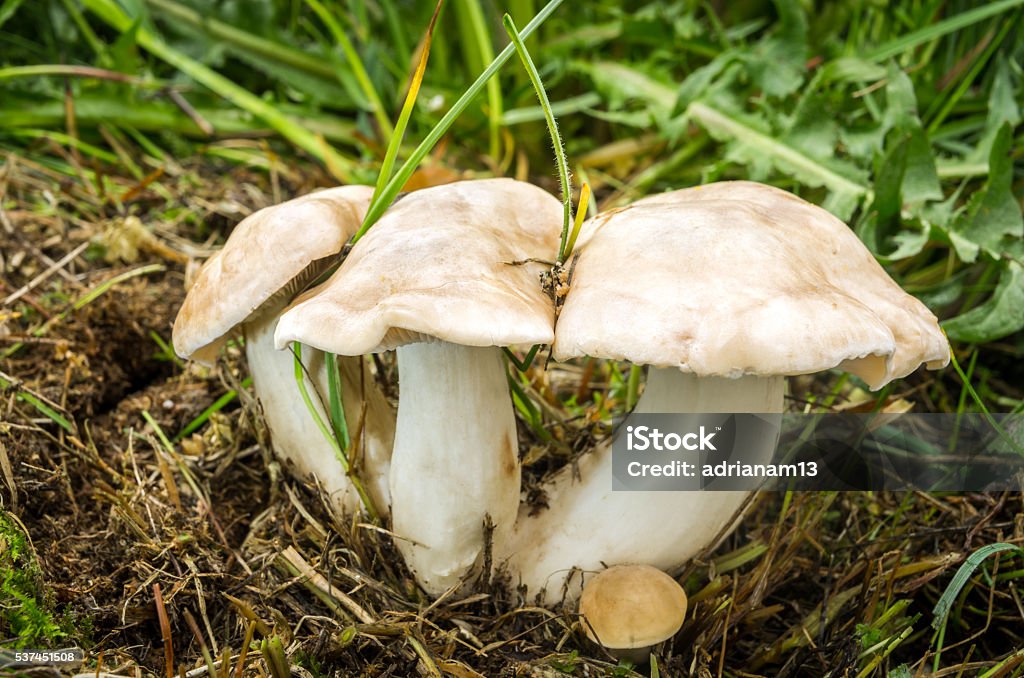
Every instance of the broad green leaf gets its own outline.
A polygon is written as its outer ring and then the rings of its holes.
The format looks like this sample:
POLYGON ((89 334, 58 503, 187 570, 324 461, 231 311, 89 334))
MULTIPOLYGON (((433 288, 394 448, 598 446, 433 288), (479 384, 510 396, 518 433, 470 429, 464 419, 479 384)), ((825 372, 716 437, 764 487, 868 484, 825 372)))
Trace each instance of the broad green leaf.
POLYGON ((767 96, 782 97, 790 94, 797 90, 804 81, 808 51, 807 34, 807 19, 803 8, 798 0, 773 0, 780 17, 774 33, 762 41, 748 57, 747 66, 752 78, 767 96))
POLYGON ((998 284, 990 299, 983 304, 942 324, 943 328, 951 339, 975 343, 982 343, 999 339, 1024 329, 1024 266, 1017 261, 1007 261, 1003 263, 998 284))
POLYGON ((816 94, 808 93, 801 98, 782 138, 784 142, 812 157, 826 158, 835 155, 838 138, 838 128, 834 117, 826 108, 824 98, 816 94))
POLYGON ((1006 244, 1005 239, 1019 239, 1024 237, 1024 217, 1019 203, 1013 192, 1013 163, 1010 157, 1013 139, 1013 130, 1010 123, 1004 123, 993 141, 989 161, 990 174, 984 186, 972 196, 965 211, 955 222, 952 229, 963 240, 970 244, 957 247, 957 253, 967 262, 975 261, 980 248, 998 258, 1006 244))
POLYGON ((901 185, 903 203, 910 205, 918 205, 927 201, 940 200, 943 196, 930 144, 925 131, 919 127, 911 131, 907 140, 906 163, 901 185))
POLYGON ((869 164, 876 155, 883 152, 887 128, 883 123, 872 126, 861 126, 839 127, 839 139, 850 156, 869 164))
POLYGON ((891 131, 886 141, 907 145, 904 154, 904 170, 900 179, 901 201, 907 204, 917 204, 942 198, 942 193, 930 144, 917 113, 917 102, 912 83, 908 75, 891 62, 888 73, 886 121, 897 134, 893 140, 891 131))
POLYGON ((857 234, 868 248, 877 255, 882 255, 886 240, 893 231, 898 229, 902 204, 901 195, 901 186, 907 163, 907 155, 909 135, 901 134, 895 130, 889 133, 890 142, 886 153, 876 157, 875 168, 875 188, 873 200, 857 229, 857 234))

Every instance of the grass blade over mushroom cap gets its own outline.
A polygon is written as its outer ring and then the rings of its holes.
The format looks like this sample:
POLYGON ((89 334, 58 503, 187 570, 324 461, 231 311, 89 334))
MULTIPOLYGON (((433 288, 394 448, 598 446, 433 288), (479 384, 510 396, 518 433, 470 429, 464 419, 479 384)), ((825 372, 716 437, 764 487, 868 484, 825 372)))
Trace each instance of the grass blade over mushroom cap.
MULTIPOLYGON (((933 313, 893 282, 848 227, 829 213, 782 190, 751 182, 725 182, 652 196, 624 208, 601 214, 584 224, 574 278, 559 317, 553 353, 560 360, 588 355, 650 365, 647 385, 635 412, 781 412, 785 377, 839 367, 858 375, 874 390, 924 364, 934 369, 948 363, 948 345, 933 313)), ((567 471, 556 476, 547 489, 548 509, 519 520, 507 557, 529 591, 557 599, 570 568, 596 569, 603 563, 641 562, 671 571, 706 545, 729 521, 746 493, 611 492, 611 446, 606 442, 581 460, 579 482, 567 471)))
POLYGON ((352 249, 343 265, 327 282, 303 295, 281 318, 275 339, 281 348, 294 340, 345 356, 398 348, 400 401, 391 475, 392 518, 400 549, 425 590, 436 596, 457 583, 476 563, 484 548, 484 521, 488 516, 495 526, 495 542, 510 532, 518 507, 520 477, 514 418, 500 347, 549 343, 553 340, 554 305, 541 291, 537 275, 544 264, 516 262, 549 257, 558 245, 562 221, 559 200, 535 186, 506 178, 455 183, 415 192, 399 200, 352 249))
MULTIPOLYGON (((339 511, 355 511, 361 508, 359 497, 330 444, 312 426, 294 380, 292 353, 274 350, 272 338, 278 315, 296 293, 334 262, 338 254, 359 226, 366 211, 373 189, 365 186, 344 186, 314 193, 255 212, 237 225, 222 248, 205 263, 188 293, 174 324, 173 342, 178 355, 211 364, 233 330, 241 324, 247 339, 246 354, 276 453, 294 466, 300 476, 316 475, 339 511)), ((366 374, 360 359, 346 359, 340 366, 350 426, 355 426, 364 394, 368 408, 363 451, 368 489, 375 504, 385 509, 388 503, 387 476, 395 419, 386 400, 366 374)), ((327 377, 321 356, 309 350, 303 362, 318 391, 327 393, 327 377)))

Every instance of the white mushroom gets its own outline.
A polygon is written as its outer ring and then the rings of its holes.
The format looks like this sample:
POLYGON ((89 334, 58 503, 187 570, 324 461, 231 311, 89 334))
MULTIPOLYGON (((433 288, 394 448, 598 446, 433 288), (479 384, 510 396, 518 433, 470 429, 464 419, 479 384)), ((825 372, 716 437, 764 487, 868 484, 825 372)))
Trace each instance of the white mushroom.
MULTIPOLYGON (((313 424, 296 384, 292 352, 274 350, 273 334, 280 311, 306 285, 334 264, 341 249, 360 226, 373 192, 369 186, 345 186, 313 193, 254 213, 236 225, 224 246, 204 264, 188 293, 174 324, 173 343, 179 356, 211 364, 235 328, 241 324, 246 340, 246 355, 275 452, 303 479, 315 475, 339 512, 360 511, 362 501, 330 444, 313 424)), ((361 445, 361 477, 376 508, 386 512, 389 502, 387 481, 394 430, 394 414, 361 358, 347 358, 338 360, 346 418, 350 431, 357 429, 364 401, 367 406, 361 445)), ((306 351, 302 358, 312 382, 307 378, 307 389, 327 395, 327 374, 320 352, 306 351)), ((312 398, 322 420, 329 421, 317 397, 312 398)))
POLYGON ((425 591, 435 596, 458 584, 481 558, 485 545, 485 520, 493 522, 495 542, 504 540, 511 529, 519 504, 520 468, 514 416, 500 347, 552 342, 554 305, 541 291, 536 278, 541 265, 526 260, 551 257, 560 237, 561 207, 557 199, 536 187, 504 178, 455 183, 415 192, 399 200, 352 249, 344 265, 327 282, 303 296, 282 317, 275 337, 279 347, 296 340, 337 354, 352 355, 398 349, 400 403, 391 472, 392 526, 400 550, 425 591))
MULTIPOLYGON (((827 212, 784 191, 751 182, 725 182, 655 196, 596 217, 586 224, 580 257, 557 325, 554 355, 560 360, 587 355, 650 365, 647 384, 635 412, 781 413, 786 376, 838 368, 853 372, 875 389, 916 369, 922 362, 935 369, 948 362, 948 345, 934 317, 923 304, 900 289, 846 225, 827 212)), ((524 509, 510 542, 497 554, 529 591, 550 602, 579 595, 579 581, 566 583, 572 569, 596 570, 604 563, 638 562, 671 572, 707 545, 731 521, 747 492, 612 492, 610 444, 605 442, 580 460, 578 482, 571 469, 562 470, 546 486, 548 508, 534 513, 524 509)))

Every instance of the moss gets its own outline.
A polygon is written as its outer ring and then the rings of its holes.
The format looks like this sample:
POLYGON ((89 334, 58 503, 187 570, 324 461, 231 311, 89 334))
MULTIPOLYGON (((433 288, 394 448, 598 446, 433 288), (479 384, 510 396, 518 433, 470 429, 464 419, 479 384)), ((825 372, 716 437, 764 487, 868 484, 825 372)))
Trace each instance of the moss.
POLYGON ((42 583, 42 575, 27 538, 16 521, 6 512, 0 511, 0 640, 5 646, 14 648, 35 647, 49 647, 68 636, 73 623, 72 617, 67 613, 55 618, 50 602, 44 594, 42 583))

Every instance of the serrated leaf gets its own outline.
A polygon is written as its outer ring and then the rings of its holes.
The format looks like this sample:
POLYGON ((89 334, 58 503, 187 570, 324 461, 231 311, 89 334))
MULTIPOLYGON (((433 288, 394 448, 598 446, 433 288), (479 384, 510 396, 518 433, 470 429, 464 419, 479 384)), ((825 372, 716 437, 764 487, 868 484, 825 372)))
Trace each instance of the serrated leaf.
MULTIPOLYGON (((997 257, 1001 254, 1006 245, 1004 238, 1019 239, 1024 237, 1024 216, 1012 189, 1013 165, 1010 155, 1013 138, 1013 129, 1009 123, 1004 123, 993 140, 989 161, 989 176, 984 186, 971 197, 965 211, 955 222, 952 229, 960 239, 969 242, 997 257)), ((972 247, 958 247, 957 252, 964 261, 971 262, 976 259, 979 250, 972 247)))
POLYGON ((1003 262, 998 284, 990 299, 983 304, 942 324, 943 328, 951 339, 975 343, 982 343, 999 339, 1024 329, 1024 266, 1015 261, 1003 262))
POLYGON ((962 183, 954 192, 941 202, 931 202, 919 208, 917 216, 926 222, 940 229, 944 232, 948 232, 948 228, 954 218, 962 208, 958 208, 964 186, 962 183))
POLYGON ((913 256, 921 252, 929 240, 929 230, 925 229, 917 232, 906 230, 902 231, 894 235, 892 239, 897 248, 894 251, 888 254, 886 258, 890 261, 896 261, 913 256))
MULTIPOLYGON (((856 203, 868 192, 866 187, 844 174, 854 175, 859 171, 850 165, 813 158, 758 127, 748 116, 733 112, 726 112, 703 102, 694 102, 687 110, 687 114, 717 139, 729 142, 728 157, 748 164, 748 169, 761 173, 769 166, 792 175, 800 182, 810 186, 824 186, 837 195, 832 204, 844 207, 856 203), (844 170, 842 174, 834 168, 838 165, 844 170)), ((849 214, 836 214, 845 219, 849 214)))

